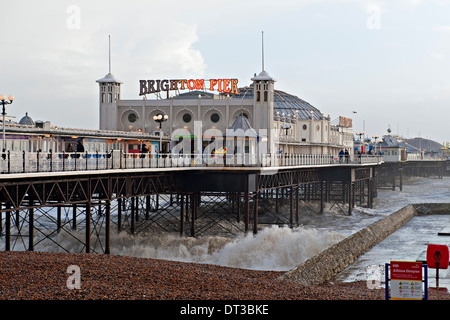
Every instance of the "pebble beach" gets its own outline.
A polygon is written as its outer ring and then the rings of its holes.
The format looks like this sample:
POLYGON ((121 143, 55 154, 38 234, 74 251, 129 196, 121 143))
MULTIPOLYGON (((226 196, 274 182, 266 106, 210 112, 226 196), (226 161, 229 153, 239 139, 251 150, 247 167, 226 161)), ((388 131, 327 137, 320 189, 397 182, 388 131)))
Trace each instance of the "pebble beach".
MULTIPOLYGON (((322 285, 306 286, 294 282, 278 279, 282 272, 248 270, 204 264, 188 263, 164 260, 95 254, 24 252, 0 252, 0 299, 5 300, 385 300, 385 289, 368 289, 365 281, 355 282, 327 283, 322 285), (67 280, 74 274, 67 272, 70 265, 79 267, 79 288, 69 288, 67 280)), ((450 296, 447 292, 430 289, 429 300, 449 300, 450 296)))

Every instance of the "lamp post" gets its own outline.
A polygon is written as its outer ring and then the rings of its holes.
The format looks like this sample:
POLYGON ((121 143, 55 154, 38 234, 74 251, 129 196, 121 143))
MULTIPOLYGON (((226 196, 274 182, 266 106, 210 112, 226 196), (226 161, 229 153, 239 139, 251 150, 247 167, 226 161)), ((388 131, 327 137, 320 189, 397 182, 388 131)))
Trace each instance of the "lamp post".
POLYGON ((3 127, 3 152, 6 151, 5 144, 5 119, 6 113, 5 106, 12 103, 14 99, 14 96, 10 95, 9 94, 8 100, 10 101, 6 101, 6 96, 2 94, 1 96, 0 94, 0 102, 2 105, 3 127))
POLYGON ((364 132, 361 131, 361 132, 356 133, 359 137, 360 148, 362 152, 362 147, 361 149, 362 145, 362 139, 361 141, 363 134, 364 136, 364 132))
POLYGON ((375 140, 375 156, 377 153, 377 140, 379 137, 379 135, 375 135, 371 137, 375 140))
POLYGON ((159 130, 160 140, 158 154, 162 153, 161 152, 162 142, 162 123, 168 120, 168 115, 164 115, 164 117, 162 114, 158 114, 153 117, 154 121, 158 122, 159 124, 159 130))

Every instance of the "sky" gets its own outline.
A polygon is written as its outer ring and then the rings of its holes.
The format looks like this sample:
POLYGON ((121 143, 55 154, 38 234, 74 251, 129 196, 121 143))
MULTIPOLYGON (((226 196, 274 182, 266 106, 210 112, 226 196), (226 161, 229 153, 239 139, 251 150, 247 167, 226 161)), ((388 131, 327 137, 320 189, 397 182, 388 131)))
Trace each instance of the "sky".
POLYGON ((97 1, 57 0, 2 0, 0 7, 3 14, 0 20, 0 93, 16 96, 13 104, 7 106, 7 113, 18 121, 27 113, 35 120, 43 120, 62 127, 99 129, 98 80, 108 73, 108 36, 111 35, 111 72, 122 81, 121 99, 139 99, 139 79, 237 78, 240 86, 250 85, 251 77, 262 70, 261 32, 264 31, 264 68, 276 81, 275 88, 297 96, 335 119, 341 116, 353 118, 354 132, 364 131, 367 137, 387 134, 387 129, 406 138, 421 137, 444 143, 450 139, 450 0, 400 0, 378 1, 350 0, 242 0, 213 1, 195 0, 185 1, 163 0, 97 1))

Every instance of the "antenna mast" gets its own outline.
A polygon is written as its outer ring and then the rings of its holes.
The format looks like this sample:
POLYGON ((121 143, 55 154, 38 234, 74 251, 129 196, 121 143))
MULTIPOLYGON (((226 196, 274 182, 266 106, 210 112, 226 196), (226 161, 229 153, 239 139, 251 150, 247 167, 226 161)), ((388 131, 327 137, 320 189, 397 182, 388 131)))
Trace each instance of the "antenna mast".
POLYGON ((264 71, 264 34, 262 30, 262 71, 264 71))
POLYGON ((110 35, 108 36, 109 38, 109 73, 111 73, 111 48, 110 35))

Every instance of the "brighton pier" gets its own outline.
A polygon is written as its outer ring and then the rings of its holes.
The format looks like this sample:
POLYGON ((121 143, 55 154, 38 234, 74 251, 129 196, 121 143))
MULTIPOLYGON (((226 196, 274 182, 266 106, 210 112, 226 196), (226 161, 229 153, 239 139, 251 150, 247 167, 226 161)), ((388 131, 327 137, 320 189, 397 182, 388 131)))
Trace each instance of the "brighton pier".
MULTIPOLYGON (((182 237, 199 237, 210 234, 233 237, 243 233, 255 233, 269 225, 297 226, 301 224, 301 213, 306 210, 323 215, 326 204, 339 207, 344 214, 351 214, 355 206, 372 207, 379 187, 401 188, 403 177, 410 175, 442 177, 446 172, 446 157, 409 152, 400 144, 385 145, 391 135, 377 141, 355 140, 351 119, 340 116, 334 120, 302 99, 274 88, 275 80, 264 70, 252 78, 249 86, 239 88, 235 94, 213 93, 195 90, 167 98, 128 100, 121 98, 121 82, 110 73, 98 80, 100 125, 99 131, 61 128, 48 123, 34 122, 27 114, 19 123, 3 122, 4 129, 0 170, 0 230, 4 250, 43 250, 49 246, 65 251, 111 253, 111 232, 126 232, 133 235, 161 232, 174 233, 182 237), (232 136, 217 136, 218 132, 234 132, 232 136)), ((238 83, 230 80, 231 88, 238 83)))

